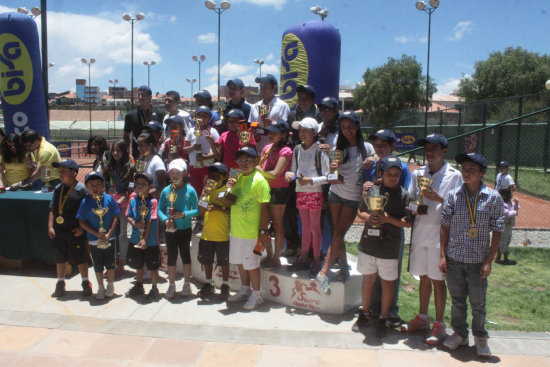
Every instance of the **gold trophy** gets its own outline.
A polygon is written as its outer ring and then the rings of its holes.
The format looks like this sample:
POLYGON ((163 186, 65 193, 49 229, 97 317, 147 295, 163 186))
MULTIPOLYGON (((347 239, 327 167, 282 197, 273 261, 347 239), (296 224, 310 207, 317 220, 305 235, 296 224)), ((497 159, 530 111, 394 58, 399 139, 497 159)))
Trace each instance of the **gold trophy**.
MULTIPOLYGON (((385 193, 384 195, 374 195, 370 196, 366 193, 363 194, 363 199, 369 210, 372 214, 379 214, 383 213, 385 207, 388 201, 389 197, 389 193, 385 193)), ((372 237, 382 237, 383 235, 381 226, 373 226, 367 228, 367 236, 372 237)))
POLYGON ((271 105, 258 105, 260 106, 256 106, 260 117, 260 121, 258 126, 256 129, 255 134, 258 135, 265 135, 264 125, 262 120, 268 117, 271 110, 271 105))
MULTIPOLYGON (((144 195, 140 195, 141 203, 139 211, 140 217, 140 221, 145 222, 149 209, 147 206, 144 195)), ((139 228, 140 240, 144 238, 145 228, 146 227, 142 228, 139 228)), ((137 244, 133 247, 140 248, 137 244)))
MULTIPOLYGON (((346 156, 346 152, 341 150, 330 150, 332 151, 328 151, 328 155, 331 162, 334 162, 340 164, 346 156)), ((334 184, 340 184, 344 183, 344 179, 342 175, 338 173, 338 169, 331 169, 331 172, 328 174, 327 179, 329 183, 334 184)))
MULTIPOLYGON (((106 233, 105 226, 104 228, 103 216, 107 213, 109 208, 107 207, 103 207, 102 202, 102 196, 96 196, 95 199, 97 202, 97 208, 92 209, 93 213, 97 215, 98 216, 100 221, 99 224, 99 228, 98 232, 101 233, 106 233)), ((100 241, 97 246, 98 249, 105 249, 110 247, 109 239, 108 238, 106 243, 100 241)))
POLYGON ((212 190, 216 185, 216 181, 212 180, 213 179, 208 179, 203 189, 198 205, 204 208, 208 208, 208 196, 212 190))
POLYGON ((139 158, 139 159, 135 161, 135 168, 137 173, 143 173, 145 170, 147 165, 147 161, 145 159, 139 158))
MULTIPOLYGON (((196 119, 194 134, 196 138, 196 147, 195 149, 196 155, 202 154, 201 152, 202 146, 201 148, 200 137, 202 136, 203 130, 201 129, 202 119, 198 118, 196 119)), ((195 167, 199 168, 203 167, 203 163, 197 160, 196 163, 195 167)))
POLYGON ((243 147, 247 145, 249 142, 251 136, 251 132, 247 130, 247 125, 246 123, 242 123, 241 125, 241 129, 238 133, 240 142, 243 147))
MULTIPOLYGON (((237 200, 237 196, 231 192, 231 187, 224 191, 220 192, 218 196, 218 199, 224 200, 230 204, 232 205, 235 204, 236 200, 237 200)), ((229 176, 228 180, 232 180, 233 182, 237 181, 241 173, 241 171, 240 170, 235 168, 231 168, 229 172, 229 176)))
POLYGON ((174 204, 177 199, 176 187, 177 183, 173 182, 170 189, 168 196, 169 206, 169 225, 166 229, 167 232, 174 232, 177 230, 175 226, 173 214, 174 210, 174 204))
POLYGON ((43 171, 43 180, 44 184, 42 188, 41 187, 41 191, 45 193, 49 192, 50 187, 50 183, 51 173, 50 169, 46 168, 44 168, 43 171))
POLYGON ((178 130, 171 130, 170 133, 170 143, 169 141, 170 147, 170 153, 173 154, 177 154, 178 152, 179 143, 180 131, 178 130))
POLYGON ((418 176, 417 181, 419 192, 418 196, 417 201, 409 203, 409 209, 415 212, 420 215, 428 214, 428 205, 425 204, 423 200, 423 192, 431 185, 432 181, 430 178, 423 176, 418 176))

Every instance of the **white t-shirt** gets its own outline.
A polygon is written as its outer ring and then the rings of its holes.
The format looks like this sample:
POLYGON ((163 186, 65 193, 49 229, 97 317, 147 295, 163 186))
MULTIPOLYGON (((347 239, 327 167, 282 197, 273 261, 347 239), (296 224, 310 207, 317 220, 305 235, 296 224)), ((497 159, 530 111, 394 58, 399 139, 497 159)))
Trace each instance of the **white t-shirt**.
MULTIPOLYGON (((204 155, 210 154, 212 151, 210 144, 206 137, 205 131, 207 130, 217 144, 219 138, 219 134, 215 128, 211 127, 206 128, 208 129, 204 129, 203 134, 200 136, 199 141, 201 145, 201 153, 204 155)), ((195 135, 195 128, 191 128, 186 136, 186 141, 188 141, 193 145, 197 143, 197 139, 195 135)), ((189 155, 189 166, 197 166, 197 161, 196 157, 197 153, 194 149, 189 155)), ((204 165, 209 166, 214 163, 213 157, 211 161, 203 161, 204 165)))
MULTIPOLYGON (((417 215, 415 218, 412 233, 412 238, 411 242, 413 246, 431 247, 440 248, 440 238, 441 216, 444 204, 427 199, 423 197, 424 204, 428 206, 428 213, 423 215, 417 215)), ((441 197, 445 198, 450 191, 462 185, 463 181, 460 172, 452 167, 446 162, 441 169, 433 174, 430 174, 429 169, 427 165, 414 170, 411 177, 411 183, 409 189, 410 199, 416 200, 419 193, 417 177, 422 176, 427 177, 432 179, 431 188, 438 193, 441 197)))
MULTIPOLYGON (((177 115, 181 116, 183 118, 184 122, 184 126, 183 126, 185 133, 189 132, 189 131, 193 126, 192 127, 191 117, 189 113, 183 110, 178 110, 177 115)), ((166 124, 166 120, 169 118, 173 117, 176 115, 172 115, 166 114, 163 121, 164 125, 165 125, 164 136, 165 139, 170 137, 170 133, 169 128, 166 124)))
POLYGON ((511 186, 515 185, 515 183, 512 177, 507 173, 503 175, 504 174, 500 173, 496 176, 496 180, 495 189, 498 192, 499 189, 503 188, 507 188, 511 186))
MULTIPOLYGON (((271 120, 282 119, 286 121, 290 113, 290 109, 287 103, 275 96, 269 103, 271 107, 268 116, 271 120)), ((259 111, 258 110, 259 106, 264 105, 263 99, 253 105, 250 112, 249 119, 248 118, 249 123, 256 122, 260 121, 259 111)), ((256 142, 256 152, 261 153, 264 147, 269 144, 269 140, 267 136, 261 136, 260 140, 256 142)))
MULTIPOLYGON (((330 190, 333 193, 345 199, 355 201, 361 200, 362 184, 362 163, 365 158, 362 158, 360 153, 356 146, 354 147, 349 147, 347 152, 348 158, 347 162, 339 166, 338 171, 339 174, 343 175, 344 179, 344 184, 332 184, 330 190)), ((368 157, 374 154, 374 149, 370 143, 364 142, 364 144, 366 151, 368 157)))
POLYGON ((301 186, 297 179, 296 181, 296 192, 322 192, 322 184, 327 184, 327 175, 330 165, 328 155, 323 152, 320 157, 321 169, 322 176, 318 175, 315 159, 316 153, 319 148, 320 143, 316 142, 306 150, 302 146, 301 144, 296 146, 293 153, 290 171, 294 173, 296 177, 309 177, 313 178, 313 183, 301 186), (296 168, 296 158, 298 161, 298 168, 296 168))
MULTIPOLYGON (((166 168, 163 161, 162 160, 158 155, 154 155, 147 163, 144 173, 151 175, 153 179, 153 186, 154 188, 158 188, 158 181, 156 173, 158 171, 166 171, 166 168)), ((160 188, 158 189, 162 189, 164 188, 160 188)))

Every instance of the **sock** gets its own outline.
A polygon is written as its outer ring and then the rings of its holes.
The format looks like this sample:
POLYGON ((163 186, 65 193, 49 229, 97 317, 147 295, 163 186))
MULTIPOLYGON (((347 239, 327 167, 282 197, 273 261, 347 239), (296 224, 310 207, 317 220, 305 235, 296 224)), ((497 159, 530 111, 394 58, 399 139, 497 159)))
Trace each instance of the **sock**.
POLYGON ((65 278, 57 278, 57 281, 60 282, 64 282, 65 280, 65 278))
POLYGON ((243 285, 242 288, 243 291, 249 291, 250 290, 250 286, 247 286, 243 285))
POLYGON ((428 319, 430 317, 426 314, 420 314, 419 312, 419 316, 424 319, 428 319))
POLYGON ((82 282, 88 281, 88 277, 82 277, 82 282))
POLYGON ((261 292, 259 291, 257 291, 253 290, 252 292, 252 296, 256 297, 260 297, 261 296, 261 292))
POLYGON ((224 280, 223 279, 222 284, 227 285, 229 284, 229 281, 228 280, 224 280))

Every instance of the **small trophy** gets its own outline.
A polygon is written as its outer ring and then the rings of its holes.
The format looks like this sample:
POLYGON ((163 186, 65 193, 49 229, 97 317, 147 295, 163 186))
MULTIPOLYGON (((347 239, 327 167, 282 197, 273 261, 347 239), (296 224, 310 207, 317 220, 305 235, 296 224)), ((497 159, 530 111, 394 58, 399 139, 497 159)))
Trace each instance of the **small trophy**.
MULTIPOLYGON (((229 188, 225 191, 219 192, 218 199, 222 199, 231 204, 232 205, 236 203, 237 197, 235 194, 231 193, 231 188, 229 188)), ((229 176, 228 180, 231 180, 235 182, 237 181, 241 173, 241 171, 240 170, 235 168, 231 168, 229 172, 229 176)))
POLYGON ((139 158, 139 159, 135 161, 135 168, 137 173, 143 173, 145 170, 147 165, 147 161, 145 159, 139 158))
POLYGON ((249 142, 251 134, 251 133, 247 128, 247 124, 246 122, 240 124, 240 131, 238 132, 239 138, 240 141, 242 146, 246 146, 249 142))
POLYGON ((42 188, 41 189, 42 192, 45 193, 49 192, 50 187, 50 183, 51 173, 50 169, 46 168, 44 169, 43 170, 43 180, 44 184, 42 188))
MULTIPOLYGON (((98 232, 101 233, 106 233, 106 231, 104 227, 103 216, 107 213, 109 208, 107 207, 103 207, 102 202, 102 196, 96 196, 95 198, 97 202, 97 208, 92 209, 93 213, 97 215, 98 216, 100 221, 99 224, 99 228, 98 232)), ((106 243, 100 241, 97 246, 97 248, 102 249, 106 249, 110 247, 112 245, 108 242, 109 238, 106 243)))
POLYGON ((212 190, 216 185, 216 181, 212 180, 213 179, 208 179, 203 189, 198 205, 204 208, 207 208, 209 203, 208 202, 208 196, 212 190))
POLYGON ((268 117, 269 114, 271 109, 271 105, 258 105, 257 108, 260 118, 264 118, 268 117))
POLYGON ((202 135, 202 128, 201 130, 202 119, 197 118, 195 125, 195 126, 194 134, 196 138, 196 142, 197 148, 194 150, 201 150, 201 147, 200 138, 202 135))
POLYGON ((173 154, 177 154, 178 150, 180 133, 179 130, 171 130, 170 133, 170 143, 169 141, 170 147, 170 153, 173 154))
MULTIPOLYGON (((334 162, 340 164, 346 156, 346 152, 341 150, 330 150, 332 151, 328 151, 328 155, 331 162, 334 162)), ((327 178, 329 183, 334 184, 340 184, 344 183, 344 179, 342 175, 338 173, 338 169, 331 169, 331 172, 328 174, 327 178)))
MULTIPOLYGON (((149 209, 147 206, 144 195, 140 195, 141 201, 141 203, 139 211, 140 217, 140 221, 145 222, 149 209)), ((139 228, 140 240, 144 238, 144 236, 145 228, 139 228)), ((140 248, 137 244, 133 247, 140 248)))
MULTIPOLYGON (((383 213, 383 211, 388 201, 389 193, 385 193, 385 196, 380 195, 376 195, 370 196, 366 193, 363 194, 363 199, 369 210, 373 214, 379 214, 383 213)), ((368 228, 367 229, 367 236, 372 237, 382 237, 383 235, 381 226, 373 226, 368 228)))
POLYGON ((409 209, 415 212, 420 215, 424 215, 428 213, 428 205, 424 204, 423 197, 423 191, 427 189, 431 184, 432 180, 430 178, 423 176, 417 176, 417 180, 419 191, 418 197, 416 202, 413 201, 409 203, 409 209))
POLYGON ((169 206, 169 226, 167 226, 166 231, 169 232, 175 232, 176 230, 173 214, 174 210, 174 204, 177 198, 176 188, 176 184, 177 183, 173 182, 170 189, 168 196, 169 206))

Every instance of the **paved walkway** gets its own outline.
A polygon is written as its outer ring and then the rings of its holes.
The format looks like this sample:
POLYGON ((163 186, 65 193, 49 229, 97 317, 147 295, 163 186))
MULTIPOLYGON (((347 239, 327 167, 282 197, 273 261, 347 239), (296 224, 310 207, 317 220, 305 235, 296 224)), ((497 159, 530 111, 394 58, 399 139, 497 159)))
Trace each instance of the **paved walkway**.
MULTIPOLYGON (((141 300, 135 301, 119 295, 110 300, 98 301, 93 298, 80 298, 80 279, 77 275, 67 281, 67 295, 59 301, 50 297, 57 281, 48 274, 25 274, 2 271, 0 283, 0 366, 58 366, 76 362, 80 367, 107 364, 111 366, 335 366, 390 366, 407 364, 411 366, 469 366, 488 362, 477 360, 473 346, 452 353, 425 346, 420 334, 408 335, 393 331, 382 341, 374 336, 374 329, 369 329, 363 334, 352 333, 353 313, 338 316, 323 316, 267 303, 254 312, 243 312, 239 305, 230 304, 214 299, 210 303, 196 298, 167 300, 146 304, 141 300)), ((502 366, 550 366, 550 333, 491 332, 490 345, 495 356, 489 362, 502 366)), ((130 287, 133 273, 127 272, 125 278, 116 282, 117 292, 121 294, 130 287)), ((168 284, 164 283, 160 285, 161 294, 168 284)))

